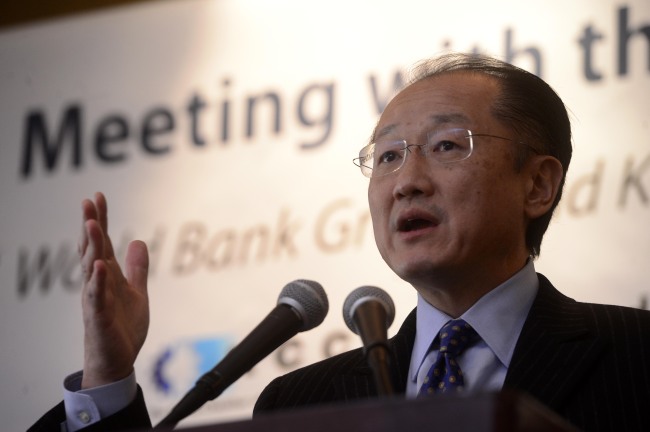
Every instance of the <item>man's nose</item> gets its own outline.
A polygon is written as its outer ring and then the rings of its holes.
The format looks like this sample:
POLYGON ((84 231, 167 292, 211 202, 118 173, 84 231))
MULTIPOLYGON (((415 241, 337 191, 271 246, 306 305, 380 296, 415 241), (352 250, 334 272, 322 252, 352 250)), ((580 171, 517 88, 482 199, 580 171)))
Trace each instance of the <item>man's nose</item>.
POLYGON ((401 167, 395 172, 396 180, 394 190, 394 196, 398 198, 420 194, 426 194, 432 192, 432 184, 430 176, 432 172, 432 168, 428 160, 422 152, 420 147, 414 146, 406 149, 405 159, 401 167))

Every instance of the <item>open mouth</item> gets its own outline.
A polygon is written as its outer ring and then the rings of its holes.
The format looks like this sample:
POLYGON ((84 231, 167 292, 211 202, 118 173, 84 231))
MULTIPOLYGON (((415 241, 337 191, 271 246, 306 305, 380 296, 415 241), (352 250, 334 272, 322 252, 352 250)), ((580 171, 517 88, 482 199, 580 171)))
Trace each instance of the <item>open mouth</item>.
POLYGON ((415 218, 413 219, 407 219, 400 223, 399 228, 399 232, 409 232, 427 228, 435 226, 434 222, 426 219, 415 218))

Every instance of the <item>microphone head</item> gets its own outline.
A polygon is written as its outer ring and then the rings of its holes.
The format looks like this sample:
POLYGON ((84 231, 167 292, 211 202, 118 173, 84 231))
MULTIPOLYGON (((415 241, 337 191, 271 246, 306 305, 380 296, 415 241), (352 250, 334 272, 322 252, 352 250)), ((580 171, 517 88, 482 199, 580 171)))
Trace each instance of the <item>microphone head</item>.
POLYGON ((302 326, 299 331, 304 331, 309 330, 321 324, 326 316, 328 312, 329 305, 327 296, 323 288, 318 282, 300 279, 289 283, 282 289, 278 299, 278 304, 284 304, 289 306, 297 312, 300 317, 302 322, 302 326))
POLYGON ((374 286, 363 286, 356 289, 349 294, 346 299, 343 306, 343 317, 348 328, 356 334, 359 334, 354 321, 354 313, 357 307, 366 302, 372 301, 377 302, 382 305, 386 313, 386 328, 389 328, 393 321, 395 316, 395 306, 390 296, 383 290, 374 286))

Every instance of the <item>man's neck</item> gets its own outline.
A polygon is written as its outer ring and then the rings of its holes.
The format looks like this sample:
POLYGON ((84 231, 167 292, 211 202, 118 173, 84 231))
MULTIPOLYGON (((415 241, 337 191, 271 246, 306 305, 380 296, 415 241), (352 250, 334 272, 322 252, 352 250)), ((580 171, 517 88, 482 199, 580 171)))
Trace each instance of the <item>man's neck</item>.
POLYGON ((459 317, 476 303, 482 297, 510 278, 524 267, 529 259, 526 259, 516 266, 505 267, 501 272, 489 271, 482 272, 477 269, 462 273, 457 271, 453 277, 438 277, 429 279, 425 284, 412 284, 420 295, 431 305, 453 318, 459 317))

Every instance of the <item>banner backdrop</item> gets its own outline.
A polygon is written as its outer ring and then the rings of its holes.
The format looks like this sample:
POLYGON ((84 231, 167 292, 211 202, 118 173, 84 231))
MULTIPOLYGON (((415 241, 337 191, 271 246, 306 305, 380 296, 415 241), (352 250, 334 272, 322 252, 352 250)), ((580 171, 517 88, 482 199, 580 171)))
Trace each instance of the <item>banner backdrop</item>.
POLYGON ((182 425, 247 418, 260 391, 273 377, 361 344, 345 326, 340 311, 346 295, 360 285, 376 285, 390 292, 398 308, 391 335, 415 304, 415 291, 388 270, 375 249, 366 201, 367 182, 351 161, 369 137, 380 112, 403 81, 407 69, 421 59, 452 50, 484 52, 511 61, 545 78, 558 92, 570 109, 575 133, 575 151, 564 199, 546 237, 536 267, 566 294, 580 300, 646 307, 649 287, 650 221, 650 4, 647 0, 593 1, 363 1, 219 1, 185 0, 147 3, 0 31, 0 347, 0 416, 7 431, 24 429, 61 398, 63 377, 82 367, 81 278, 76 252, 81 200, 100 190, 108 196, 110 233, 121 258, 129 240, 144 239, 151 251, 151 329, 135 368, 154 421, 161 419, 202 372, 214 364, 273 308, 283 285, 299 277, 319 281, 329 294, 330 312, 322 326, 287 343, 182 425))

